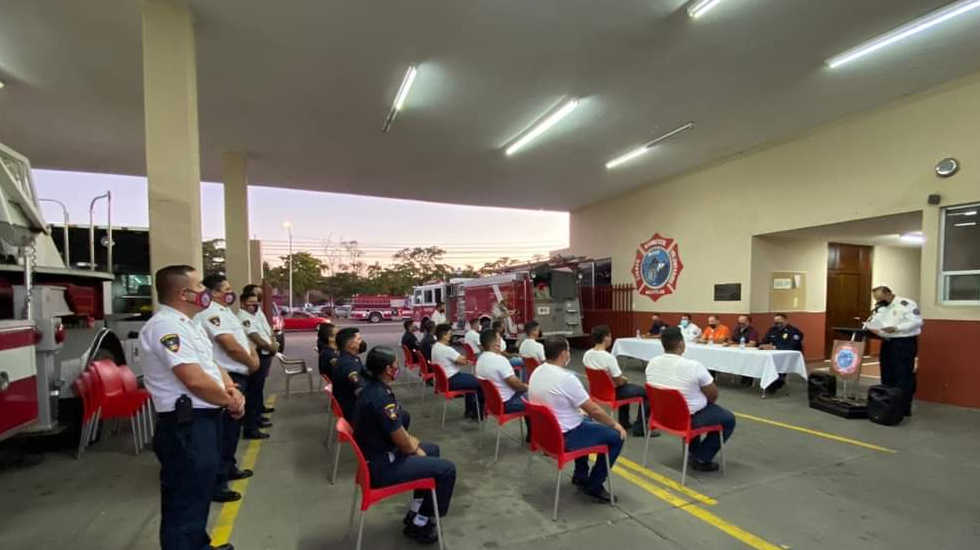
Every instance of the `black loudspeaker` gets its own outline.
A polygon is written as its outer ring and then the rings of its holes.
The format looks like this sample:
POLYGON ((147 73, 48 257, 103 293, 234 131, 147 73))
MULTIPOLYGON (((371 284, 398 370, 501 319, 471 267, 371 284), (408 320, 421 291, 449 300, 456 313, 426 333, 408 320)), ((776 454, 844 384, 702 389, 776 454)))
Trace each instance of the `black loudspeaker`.
POLYGON ((941 200, 941 196, 937 194, 930 194, 927 198, 927 203, 930 205, 936 205, 940 204, 941 200))
POLYGON ((868 393, 868 404, 867 406, 868 416, 872 422, 884 425, 895 425, 903 421, 905 405, 903 397, 903 391, 899 388, 881 385, 874 385, 869 388, 868 393))
POLYGON ((818 373, 810 374, 808 380, 808 395, 811 402, 815 401, 818 396, 836 397, 836 377, 829 373, 818 373))

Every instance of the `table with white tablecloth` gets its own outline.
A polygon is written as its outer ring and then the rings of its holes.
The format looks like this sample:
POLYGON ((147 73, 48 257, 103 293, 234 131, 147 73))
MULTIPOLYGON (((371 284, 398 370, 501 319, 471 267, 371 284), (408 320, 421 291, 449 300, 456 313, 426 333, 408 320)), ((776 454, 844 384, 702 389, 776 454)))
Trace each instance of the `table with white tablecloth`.
MULTIPOLYGON (((735 374, 760 379, 761 387, 766 388, 776 380, 779 374, 794 373, 806 379, 807 373, 804 359, 801 352, 793 350, 762 350, 755 348, 687 343, 684 357, 698 361, 710 370, 735 374)), ((616 356, 628 356, 647 361, 654 357, 664 354, 664 349, 660 339, 628 338, 620 338, 615 341, 611 353, 616 356)))

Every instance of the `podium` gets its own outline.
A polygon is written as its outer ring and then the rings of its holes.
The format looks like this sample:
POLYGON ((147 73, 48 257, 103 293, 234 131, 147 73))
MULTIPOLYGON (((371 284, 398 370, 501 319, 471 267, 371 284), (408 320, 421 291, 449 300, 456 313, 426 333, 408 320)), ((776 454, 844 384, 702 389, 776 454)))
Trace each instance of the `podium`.
POLYGON ((868 334, 863 328, 845 327, 831 327, 836 334, 844 338, 834 338, 831 356, 831 373, 842 382, 840 391, 833 395, 815 395, 810 401, 810 407, 845 418, 867 418, 867 400, 859 397, 855 392, 859 385, 866 342, 868 334))

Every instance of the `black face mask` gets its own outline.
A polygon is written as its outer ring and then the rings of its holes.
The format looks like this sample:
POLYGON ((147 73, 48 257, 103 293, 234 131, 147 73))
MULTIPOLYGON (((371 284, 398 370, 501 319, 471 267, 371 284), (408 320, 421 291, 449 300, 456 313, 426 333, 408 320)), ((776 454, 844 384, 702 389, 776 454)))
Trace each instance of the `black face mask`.
POLYGON ((880 301, 876 302, 876 305, 878 308, 883 307, 888 305, 890 303, 886 300, 878 300, 880 301))
POLYGON ((362 340, 358 352, 360 354, 365 353, 367 350, 367 346, 366 342, 362 340))

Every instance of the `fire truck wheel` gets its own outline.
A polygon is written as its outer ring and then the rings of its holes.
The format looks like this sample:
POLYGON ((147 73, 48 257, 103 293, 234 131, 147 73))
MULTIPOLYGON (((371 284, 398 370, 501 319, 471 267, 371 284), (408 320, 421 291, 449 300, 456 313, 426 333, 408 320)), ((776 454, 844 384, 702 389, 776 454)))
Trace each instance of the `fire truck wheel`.
POLYGON ((372 323, 377 324, 375 323, 380 323, 382 319, 382 315, 378 312, 374 312, 370 314, 369 318, 369 322, 372 323))

